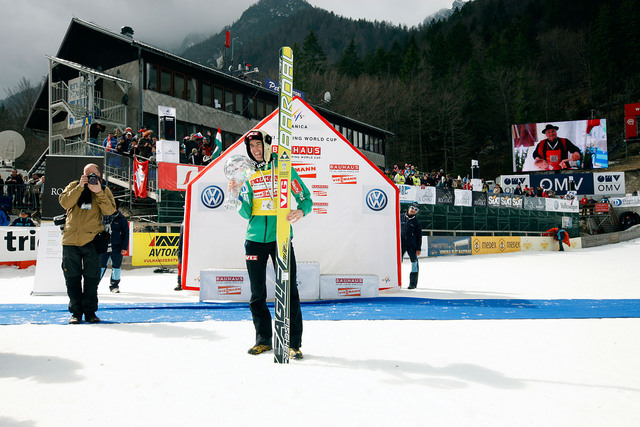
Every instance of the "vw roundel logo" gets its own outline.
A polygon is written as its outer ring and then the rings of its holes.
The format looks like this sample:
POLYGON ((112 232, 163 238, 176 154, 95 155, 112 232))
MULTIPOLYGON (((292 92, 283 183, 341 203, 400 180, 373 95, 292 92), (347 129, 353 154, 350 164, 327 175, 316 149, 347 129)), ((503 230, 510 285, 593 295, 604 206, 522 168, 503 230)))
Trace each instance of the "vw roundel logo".
POLYGON ((381 190, 377 189, 373 189, 368 192, 366 196, 366 203, 369 208, 374 211, 380 211, 384 209, 388 203, 388 199, 386 194, 381 190))
POLYGON ((220 187, 213 185, 207 187, 202 191, 201 198, 202 203, 208 208, 212 209, 216 209, 223 203, 224 199, 224 193, 220 187))

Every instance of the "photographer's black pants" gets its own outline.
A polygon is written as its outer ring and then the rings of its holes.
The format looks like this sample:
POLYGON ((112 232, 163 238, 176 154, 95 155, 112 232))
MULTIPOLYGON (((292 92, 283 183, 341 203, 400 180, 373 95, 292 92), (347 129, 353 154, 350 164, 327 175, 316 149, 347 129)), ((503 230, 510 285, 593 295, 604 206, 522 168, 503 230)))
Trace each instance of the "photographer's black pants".
MULTIPOLYGON (((251 284, 251 293, 250 308, 256 333, 256 345, 265 344, 272 345, 272 318, 266 303, 267 294, 266 285, 266 272, 267 262, 270 255, 275 270, 276 250, 276 242, 262 243, 245 241, 246 263, 251 284)), ((290 348, 300 348, 303 328, 299 296, 296 277, 296 264, 293 246, 290 246, 290 297, 289 301, 290 319, 290 348)))
POLYGON ((74 246, 64 245, 63 249, 62 266, 69 298, 69 312, 76 314, 81 314, 94 313, 98 308, 98 300, 97 291, 100 278, 100 259, 93 242, 90 242, 83 246, 74 246))

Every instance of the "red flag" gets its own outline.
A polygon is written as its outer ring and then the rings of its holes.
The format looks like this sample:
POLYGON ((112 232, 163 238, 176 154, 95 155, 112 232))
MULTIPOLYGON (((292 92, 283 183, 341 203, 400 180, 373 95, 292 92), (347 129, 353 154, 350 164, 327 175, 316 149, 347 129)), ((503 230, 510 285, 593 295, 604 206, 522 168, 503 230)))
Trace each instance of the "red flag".
POLYGON ((227 30, 225 34, 225 46, 226 48, 230 48, 231 46, 231 42, 230 31, 227 30))
POLYGON ((134 175, 133 177, 134 191, 136 198, 147 198, 147 183, 148 165, 148 161, 141 162, 136 158, 134 158, 134 175))

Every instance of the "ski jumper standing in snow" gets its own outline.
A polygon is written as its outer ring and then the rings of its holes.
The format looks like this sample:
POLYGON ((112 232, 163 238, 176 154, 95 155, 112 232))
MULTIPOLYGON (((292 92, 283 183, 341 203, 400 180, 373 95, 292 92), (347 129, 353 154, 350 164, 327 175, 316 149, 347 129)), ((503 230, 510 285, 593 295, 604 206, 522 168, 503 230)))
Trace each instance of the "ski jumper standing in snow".
MULTIPOLYGON (((277 173, 270 162, 271 156, 271 138, 265 131, 253 130, 244 138, 248 155, 258 170, 242 188, 240 195, 242 205, 239 211, 240 215, 249 220, 245 241, 246 263, 251 285, 250 307, 256 332, 255 345, 248 350, 249 354, 258 354, 272 349, 272 318, 266 303, 266 266, 270 255, 275 269, 276 249, 276 202, 273 198, 276 193, 274 186, 277 181, 277 173)), ((296 262, 292 245, 290 251, 290 343, 292 357, 299 359, 303 357, 300 351, 302 335, 302 316, 300 308, 300 301, 296 281, 296 262)), ((297 209, 290 212, 286 217, 292 224, 311 212, 313 203, 309 191, 293 167, 291 173, 291 185, 292 193, 297 203, 297 209)), ((230 179, 229 189, 242 184, 230 179)))
POLYGON ((418 257, 421 253, 422 235, 422 229, 417 217, 419 210, 419 205, 415 202, 409 207, 407 212, 401 215, 401 262, 406 252, 408 254, 412 264, 408 289, 414 289, 417 287, 419 268, 418 257))

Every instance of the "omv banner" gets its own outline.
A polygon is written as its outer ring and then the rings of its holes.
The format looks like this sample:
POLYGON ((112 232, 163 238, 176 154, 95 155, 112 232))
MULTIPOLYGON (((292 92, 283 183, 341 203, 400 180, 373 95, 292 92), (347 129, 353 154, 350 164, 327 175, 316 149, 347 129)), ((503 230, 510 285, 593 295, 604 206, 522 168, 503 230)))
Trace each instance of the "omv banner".
POLYGON ((529 177, 530 186, 534 188, 540 187, 546 190, 552 190, 559 195, 563 195, 572 190, 572 185, 577 193, 583 195, 621 195, 625 194, 625 179, 624 172, 610 172, 608 173, 589 173, 567 174, 553 174, 531 175, 529 177))

